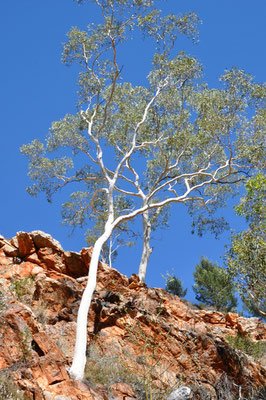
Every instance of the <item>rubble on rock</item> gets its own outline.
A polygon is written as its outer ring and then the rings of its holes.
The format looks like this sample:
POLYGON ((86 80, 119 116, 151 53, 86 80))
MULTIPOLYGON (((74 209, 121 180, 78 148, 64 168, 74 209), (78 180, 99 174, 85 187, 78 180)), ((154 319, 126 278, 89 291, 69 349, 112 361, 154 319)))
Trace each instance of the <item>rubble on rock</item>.
POLYGON ((0 236, 0 280, 1 288, 0 311, 0 396, 7 379, 14 382, 25 397, 33 400, 114 400, 147 399, 145 392, 153 391, 153 399, 172 399, 177 388, 183 386, 191 389, 190 399, 233 399, 241 388, 243 394, 251 395, 259 391, 265 384, 266 372, 262 357, 258 360, 230 346, 227 336, 246 335, 255 343, 264 341, 266 337, 265 325, 257 318, 245 318, 232 313, 225 313, 191 308, 176 296, 166 293, 163 289, 146 287, 134 274, 129 278, 103 263, 99 263, 98 281, 88 319, 88 360, 84 382, 71 381, 67 372, 74 352, 76 318, 80 299, 86 283, 92 249, 84 249, 79 253, 64 251, 59 243, 50 236, 40 231, 29 232, 19 232, 10 241, 0 236))

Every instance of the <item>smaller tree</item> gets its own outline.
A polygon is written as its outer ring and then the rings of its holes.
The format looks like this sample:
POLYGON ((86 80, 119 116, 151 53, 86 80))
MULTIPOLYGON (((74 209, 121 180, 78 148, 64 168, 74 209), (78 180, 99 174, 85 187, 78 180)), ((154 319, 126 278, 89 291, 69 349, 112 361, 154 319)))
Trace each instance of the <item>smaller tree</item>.
POLYGON ((172 274, 166 273, 167 276, 163 278, 166 280, 165 291, 172 294, 176 295, 180 297, 185 297, 187 293, 187 289, 183 289, 183 284, 181 280, 172 274))
POLYGON ((234 311, 237 305, 237 300, 234 294, 234 285, 230 275, 224 268, 219 267, 217 263, 213 263, 206 258, 201 256, 200 264, 196 265, 196 269, 193 274, 195 282, 193 289, 196 295, 196 299, 206 305, 212 306, 219 311, 234 311))
POLYGON ((235 282, 244 306, 252 315, 259 316, 264 319, 266 318, 266 276, 265 257, 266 251, 265 238, 266 192, 266 177, 261 172, 254 177, 250 179, 246 182, 246 192, 239 205, 235 207, 237 215, 244 216, 249 224, 249 229, 239 233, 232 235, 230 248, 226 255, 226 261, 229 273, 231 274, 235 282))

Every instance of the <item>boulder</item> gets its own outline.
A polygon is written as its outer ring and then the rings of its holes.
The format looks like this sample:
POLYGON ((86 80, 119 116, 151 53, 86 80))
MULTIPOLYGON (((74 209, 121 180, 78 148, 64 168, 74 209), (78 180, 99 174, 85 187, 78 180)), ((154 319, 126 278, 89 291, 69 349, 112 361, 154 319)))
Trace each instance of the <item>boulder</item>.
POLYGON ((12 246, 11 244, 6 243, 2 248, 2 249, 7 256, 13 257, 17 257, 19 256, 19 252, 17 248, 12 246))
POLYGON ((16 236, 20 257, 24 259, 25 257, 30 255, 34 253, 35 251, 34 243, 33 242, 32 238, 29 233, 20 231, 21 232, 17 232, 16 236))
POLYGON ((191 390, 190 388, 185 386, 181 386, 173 391, 167 398, 167 400, 185 400, 189 399, 191 394, 191 390))
POLYGON ((131 400, 136 399, 135 393, 129 385, 125 383, 116 383, 111 386, 111 392, 115 397, 116 400, 131 400))
POLYGON ((44 247, 48 247, 55 250, 63 252, 63 248, 62 248, 61 244, 50 235, 41 231, 37 230, 31 232, 30 235, 33 241, 35 246, 39 249, 44 247))
POLYGON ((37 254, 39 259, 41 263, 40 264, 44 269, 48 269, 56 271, 65 274, 66 272, 66 266, 62 254, 53 248, 49 247, 43 247, 38 250, 37 254))
POLYGON ((84 276, 88 274, 88 270, 89 268, 84 261, 84 259, 81 255, 80 253, 70 251, 66 251, 65 253, 64 251, 64 260, 66 267, 66 273, 71 276, 77 278, 84 276))

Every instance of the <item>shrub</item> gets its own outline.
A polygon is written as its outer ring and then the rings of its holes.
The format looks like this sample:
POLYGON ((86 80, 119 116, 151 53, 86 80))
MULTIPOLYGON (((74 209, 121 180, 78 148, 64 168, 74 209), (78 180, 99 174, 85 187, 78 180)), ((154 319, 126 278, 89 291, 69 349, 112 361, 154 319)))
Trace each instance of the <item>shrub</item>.
POLYGON ((182 281, 172 274, 171 276, 168 272, 166 277, 163 278, 166 280, 165 291, 172 294, 176 295, 180 297, 185 297, 187 292, 187 289, 183 289, 183 286, 182 281))
POLYGON ((256 360, 260 358, 265 354, 266 350, 266 342, 264 341, 253 342, 248 336, 244 336, 239 333, 236 337, 231 336, 227 336, 226 338, 230 345, 235 348, 235 349, 240 350, 248 355, 252 356, 256 360))
POLYGON ((43 324, 47 324, 49 320, 47 313, 47 306, 44 301, 40 301, 38 305, 34 308, 32 310, 39 323, 43 324))
POLYGON ((32 338, 29 328, 26 328, 23 332, 19 332, 19 339, 20 349, 22 356, 23 363, 24 362, 26 362, 31 358, 32 354, 31 342, 32 338))
POLYGON ((18 388, 15 384, 10 378, 10 377, 3 373, 1 373, 0 376, 0 399, 7 400, 25 400, 25 396, 20 392, 18 388))
POLYGON ((22 301, 26 295, 30 294, 34 286, 35 277, 36 276, 32 275, 31 276, 23 278, 12 278, 11 280, 11 284, 10 288, 14 293, 18 299, 18 300, 22 301))
POLYGON ((86 366, 85 371, 84 379, 88 381, 94 387, 100 384, 105 386, 108 391, 113 383, 124 382, 131 384, 134 380, 133 374, 128 370, 123 360, 116 355, 103 355, 99 350, 95 344, 92 344, 89 349, 89 358, 86 366))

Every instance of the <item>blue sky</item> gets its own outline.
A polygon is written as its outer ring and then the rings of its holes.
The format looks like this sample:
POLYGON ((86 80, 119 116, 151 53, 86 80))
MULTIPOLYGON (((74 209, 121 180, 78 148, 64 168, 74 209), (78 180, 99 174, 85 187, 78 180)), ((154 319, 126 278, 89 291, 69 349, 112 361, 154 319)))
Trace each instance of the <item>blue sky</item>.
MULTIPOLYGON (((26 192, 25 188, 30 183, 27 176, 27 161, 19 152, 20 146, 29 142, 36 138, 44 139, 52 122, 61 118, 67 113, 75 113, 77 69, 64 66, 60 61, 63 41, 66 41, 66 34, 72 26, 86 27, 89 22, 98 20, 94 5, 80 6, 72 0, 15 0, 0 2, 0 29, 2 59, 0 65, 1 91, 1 136, 0 155, 1 185, 0 208, 1 212, 0 225, 0 233, 10 239, 18 230, 29 231, 39 229, 45 231, 60 241, 64 249, 78 251, 85 246, 84 232, 78 228, 70 237, 70 229, 61 225, 60 206, 66 199, 63 194, 56 197, 51 205, 41 196, 32 199, 26 192)), ((251 2, 247 0, 167 0, 159 4, 165 13, 179 13, 195 11, 201 19, 199 42, 196 46, 185 39, 178 41, 178 47, 197 57, 204 66, 205 78, 211 87, 218 86, 218 79, 225 69, 236 66, 250 73, 260 82, 265 80, 266 55, 265 51, 266 25, 266 0, 258 0, 251 2)), ((186 214, 186 209, 181 206, 172 208, 170 228, 158 233, 147 275, 147 283, 151 286, 164 287, 164 280, 161 275, 173 270, 189 290, 187 298, 193 301, 192 283, 192 273, 202 254, 221 264, 221 257, 224 252, 224 245, 229 242, 229 233, 225 234, 217 241, 210 234, 200 238, 191 234, 191 220, 186 214)), ((144 84, 150 65, 151 49, 141 42, 132 40, 122 53, 125 61, 124 71, 126 78, 137 84, 144 84)), ((122 249, 114 266, 120 271, 128 276, 137 271, 141 248, 138 246, 131 249, 122 249)), ((231 205, 237 202, 235 198, 221 214, 228 218, 232 229, 239 230, 244 228, 244 221, 234 216, 231 205)))

